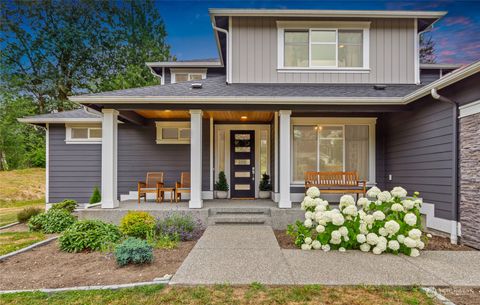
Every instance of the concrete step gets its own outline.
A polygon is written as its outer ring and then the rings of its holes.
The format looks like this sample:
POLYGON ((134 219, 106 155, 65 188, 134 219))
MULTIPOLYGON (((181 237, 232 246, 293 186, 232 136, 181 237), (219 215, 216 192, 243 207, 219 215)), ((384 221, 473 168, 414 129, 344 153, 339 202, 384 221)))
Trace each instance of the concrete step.
POLYGON ((240 224, 263 225, 271 225, 271 218, 265 215, 247 214, 237 214, 233 215, 214 215, 208 217, 208 225, 231 224, 240 224))
POLYGON ((217 207, 213 208, 209 208, 209 215, 213 216, 218 215, 230 216, 237 215, 259 215, 270 216, 270 208, 264 207, 217 207))

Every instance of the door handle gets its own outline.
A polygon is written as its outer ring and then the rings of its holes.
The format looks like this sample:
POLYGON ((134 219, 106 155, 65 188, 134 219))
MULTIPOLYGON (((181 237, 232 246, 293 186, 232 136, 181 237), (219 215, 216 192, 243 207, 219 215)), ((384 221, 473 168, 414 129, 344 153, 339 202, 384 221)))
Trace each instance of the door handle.
POLYGON ((254 182, 255 178, 255 167, 252 167, 252 179, 254 182))

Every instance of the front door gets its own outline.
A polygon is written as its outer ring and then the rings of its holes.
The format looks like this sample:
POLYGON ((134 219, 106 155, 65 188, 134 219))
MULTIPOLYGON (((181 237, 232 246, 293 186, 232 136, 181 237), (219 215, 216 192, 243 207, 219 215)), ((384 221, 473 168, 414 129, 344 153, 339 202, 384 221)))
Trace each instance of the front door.
POLYGON ((231 198, 255 198, 255 132, 254 130, 232 130, 230 135, 231 169, 230 185, 231 191, 231 198))

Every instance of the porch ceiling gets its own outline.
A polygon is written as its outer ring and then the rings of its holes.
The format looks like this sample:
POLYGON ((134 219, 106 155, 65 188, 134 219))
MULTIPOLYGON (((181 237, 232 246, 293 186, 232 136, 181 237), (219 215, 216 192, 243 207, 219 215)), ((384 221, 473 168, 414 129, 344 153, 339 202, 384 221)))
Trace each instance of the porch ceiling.
MULTIPOLYGON (((229 122, 269 122, 273 120, 274 116, 274 112, 264 111, 204 111, 204 118, 212 118, 216 121, 229 122)), ((140 115, 148 119, 190 119, 190 115, 189 111, 185 110, 136 110, 135 112, 140 115)))

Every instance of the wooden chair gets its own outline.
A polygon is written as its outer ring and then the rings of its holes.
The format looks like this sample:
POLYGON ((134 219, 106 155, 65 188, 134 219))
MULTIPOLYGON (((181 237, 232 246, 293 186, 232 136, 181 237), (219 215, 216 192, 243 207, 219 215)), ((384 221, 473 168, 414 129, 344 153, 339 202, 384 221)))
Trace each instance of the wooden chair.
POLYGON ((315 186, 319 188, 322 193, 329 193, 356 194, 358 200, 358 195, 361 194, 365 197, 366 191, 366 181, 360 181, 357 172, 305 172, 305 192, 311 187, 315 186))
POLYGON ((188 172, 182 172, 180 182, 176 181, 175 192, 175 201, 177 202, 182 199, 181 198, 181 194, 184 193, 189 193, 191 192, 190 185, 190 173, 188 172))
POLYGON ((156 195, 156 201, 159 202, 159 198, 160 194, 159 189, 160 188, 164 186, 164 173, 162 172, 148 172, 146 176, 146 182, 138 182, 138 203, 140 203, 140 199, 143 197, 146 203, 147 197, 147 193, 155 193, 156 195))

